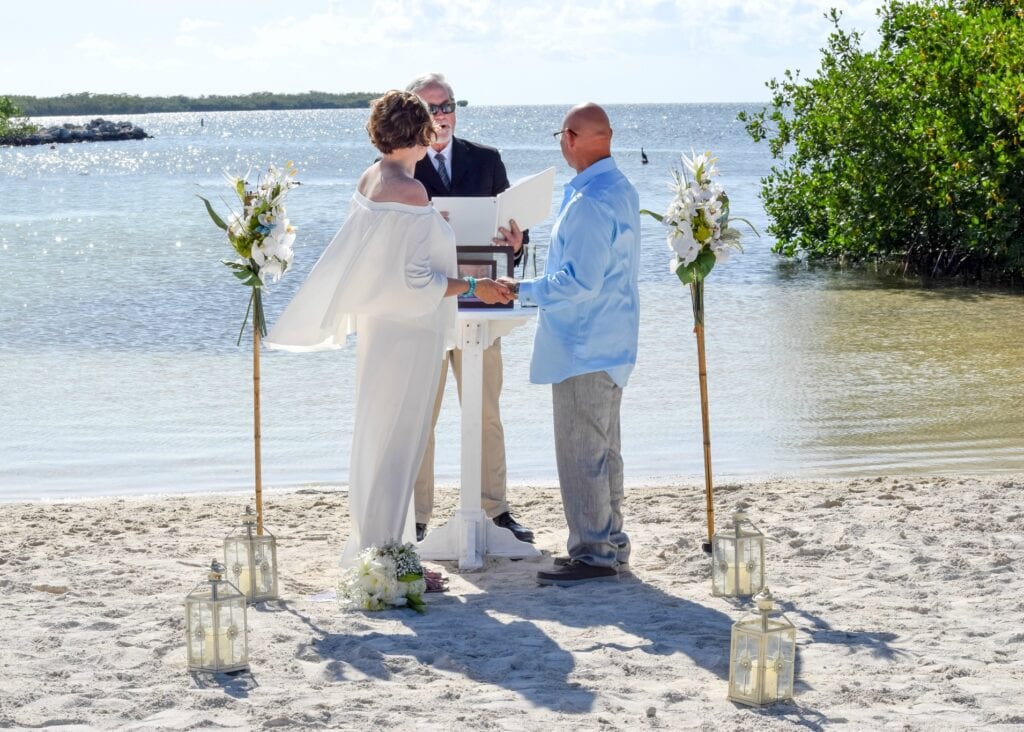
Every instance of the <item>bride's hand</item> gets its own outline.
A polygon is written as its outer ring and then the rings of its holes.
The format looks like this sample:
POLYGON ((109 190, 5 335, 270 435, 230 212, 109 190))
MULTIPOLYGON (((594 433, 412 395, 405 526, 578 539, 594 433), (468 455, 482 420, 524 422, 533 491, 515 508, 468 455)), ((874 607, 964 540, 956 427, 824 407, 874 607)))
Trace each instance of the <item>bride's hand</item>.
POLYGON ((483 302, 487 304, 506 304, 513 299, 510 289, 505 285, 488 278, 476 279, 475 296, 483 302))

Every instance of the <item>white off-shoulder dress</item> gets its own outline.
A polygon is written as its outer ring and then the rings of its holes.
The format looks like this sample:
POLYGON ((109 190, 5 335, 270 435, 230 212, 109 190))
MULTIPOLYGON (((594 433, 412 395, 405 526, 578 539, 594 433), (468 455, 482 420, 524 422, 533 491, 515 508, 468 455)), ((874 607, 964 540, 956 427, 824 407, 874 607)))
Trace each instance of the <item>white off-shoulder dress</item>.
POLYGON ((455 240, 451 229, 435 208, 369 200, 358 192, 353 195, 347 219, 267 336, 267 347, 297 352, 344 347, 347 335, 357 333, 357 389, 354 430, 349 473, 349 502, 352 525, 341 563, 348 564, 365 548, 401 540, 412 497, 414 482, 425 450, 444 350, 453 345, 457 306, 454 298, 444 298, 448 277, 458 276, 455 240))

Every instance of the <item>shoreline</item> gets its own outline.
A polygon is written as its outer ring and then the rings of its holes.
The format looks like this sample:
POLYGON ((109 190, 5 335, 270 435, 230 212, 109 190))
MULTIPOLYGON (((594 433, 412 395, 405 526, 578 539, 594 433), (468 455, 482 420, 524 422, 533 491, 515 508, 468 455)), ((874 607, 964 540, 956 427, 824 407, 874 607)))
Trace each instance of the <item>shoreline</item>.
MULTIPOLYGON (((729 489, 737 484, 755 484, 784 481, 798 483, 847 483, 851 481, 864 481, 950 479, 960 478, 981 479, 1017 478, 1024 475, 1024 471, 1014 468, 994 468, 990 470, 946 471, 934 471, 917 473, 853 474, 830 478, 817 475, 792 475, 779 473, 743 474, 715 474, 713 487, 716 491, 721 487, 729 489)), ((104 493, 92 495, 41 495, 34 498, 4 496, 0 491, 0 506, 19 504, 51 504, 125 500, 140 501, 209 496, 234 497, 253 494, 253 485, 235 485, 226 487, 201 487, 176 492, 164 490, 148 493, 104 493)), ((699 475, 679 475, 675 476, 639 476, 625 479, 625 491, 672 488, 704 491, 704 477, 699 475)), ((347 481, 303 481, 289 484, 263 485, 263 495, 294 495, 317 492, 346 494, 348 489, 347 481)), ((508 490, 558 488, 556 475, 544 479, 508 481, 508 490)), ((456 497, 460 484, 459 479, 439 480, 435 481, 435 489, 441 492, 452 492, 456 497)))
MULTIPOLYGON (((896 727, 911 730, 1024 727, 1016 702, 1024 671, 1024 578, 1014 570, 1024 553, 1024 476, 903 477, 738 481, 716 487, 716 516, 722 525, 732 508, 745 508, 767 537, 769 585, 798 632, 796 699, 758 711, 726 701, 729 627, 745 613, 741 603, 711 596, 707 558, 699 550, 704 524, 702 493, 682 494, 673 486, 649 485, 626 494, 625 520, 634 545, 630 569, 615 583, 540 589, 533 576, 564 548, 567 533, 556 486, 510 488, 510 502, 521 521, 535 530, 543 559, 518 561, 489 558, 483 571, 462 573, 450 562, 427 563, 451 576, 451 591, 427 596, 428 611, 342 612, 336 604, 313 599, 338 581, 337 559, 347 531, 346 494, 317 485, 265 497, 266 526, 278 539, 282 598, 249 608, 251 672, 234 676, 189 675, 185 670, 183 601, 235 522, 248 496, 179 495, 156 499, 111 498, 65 503, 26 502, 6 505, 0 523, 7 551, 1 557, 0 621, 11 630, 0 656, 0 726, 58 725, 68 729, 254 727, 357 729, 678 729, 777 730, 896 727)), ((457 490, 440 490, 432 529, 456 509, 457 490)))

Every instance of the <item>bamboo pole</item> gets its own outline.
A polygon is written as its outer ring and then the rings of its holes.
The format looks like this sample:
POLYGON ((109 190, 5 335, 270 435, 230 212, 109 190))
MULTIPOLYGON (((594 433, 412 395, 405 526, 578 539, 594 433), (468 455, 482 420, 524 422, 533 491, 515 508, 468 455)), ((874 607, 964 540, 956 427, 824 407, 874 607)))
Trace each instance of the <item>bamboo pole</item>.
POLYGON ((255 497, 257 521, 257 535, 263 536, 263 515, 261 469, 260 388, 260 327, 257 310, 254 308, 253 330, 254 334, 253 345, 253 395, 254 417, 254 451, 255 473, 255 497))
POLYGON ((704 332, 703 279, 697 279, 690 283, 694 317, 694 332, 696 336, 698 357, 700 396, 702 419, 706 509, 708 539, 703 550, 710 552, 714 531, 714 512, 710 433, 704 332))

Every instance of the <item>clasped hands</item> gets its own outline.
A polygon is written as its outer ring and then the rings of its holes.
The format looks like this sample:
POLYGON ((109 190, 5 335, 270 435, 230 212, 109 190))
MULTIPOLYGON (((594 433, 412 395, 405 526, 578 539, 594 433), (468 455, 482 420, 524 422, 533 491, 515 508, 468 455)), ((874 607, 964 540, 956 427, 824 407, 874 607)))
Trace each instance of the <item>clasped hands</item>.
MULTIPOLYGON (((487 278, 477 279, 476 283, 475 296, 487 304, 506 304, 516 299, 518 287, 518 282, 511 277, 500 277, 497 281, 487 278)), ((515 220, 511 218, 508 228, 499 226, 500 237, 495 237, 491 240, 495 246, 511 246, 514 253, 518 253, 523 246, 523 233, 515 220)))
POLYGON ((506 304, 515 299, 514 294, 507 284, 500 280, 496 281, 489 278, 480 278, 476 280, 474 296, 486 304, 506 304))

